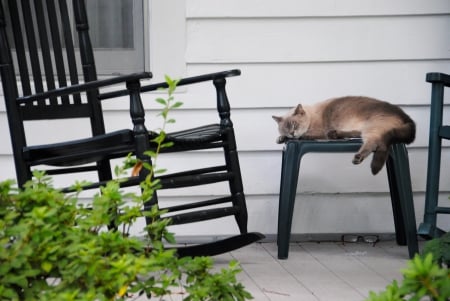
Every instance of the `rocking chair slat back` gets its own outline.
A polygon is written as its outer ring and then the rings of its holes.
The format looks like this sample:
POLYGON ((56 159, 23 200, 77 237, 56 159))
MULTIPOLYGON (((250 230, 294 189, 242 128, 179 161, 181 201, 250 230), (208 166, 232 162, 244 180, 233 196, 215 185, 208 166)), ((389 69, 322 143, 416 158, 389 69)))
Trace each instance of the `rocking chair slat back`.
MULTIPOLYGON (((84 0, 0 0, 0 72, 3 85, 3 89, 16 166, 19 171, 19 182, 23 183, 29 176, 29 168, 25 165, 22 156, 23 150, 28 147, 25 126, 26 121, 77 118, 82 118, 88 123, 93 136, 105 134, 105 125, 97 88, 89 89, 79 93, 69 93, 59 96, 48 92, 66 87, 70 87, 85 82, 96 80, 97 76, 93 58, 93 52, 88 33, 88 26, 84 0), (30 96, 33 100, 25 101, 30 96)), ((108 170, 110 165, 106 161, 97 163, 104 166, 103 170, 108 170)), ((111 171, 105 171, 106 176, 101 176, 102 180, 109 177, 111 171)))
MULTIPOLYGON (((81 77, 85 82, 97 79, 95 66, 93 62, 93 50, 87 33, 88 27, 83 1, 73 0, 73 15, 66 0, 2 0, 3 5, 8 8, 9 15, 2 16, 5 26, 6 36, 13 36, 14 49, 11 53, 11 63, 14 67, 14 72, 20 76, 21 89, 17 88, 17 96, 27 96, 52 90, 70 85, 78 84, 81 77), (78 43, 71 24, 74 20, 80 39, 78 43), (82 76, 77 72, 83 68, 82 76), (80 45, 79 49, 75 49, 75 45, 80 45)), ((21 115, 27 120, 90 117, 93 124, 93 131, 95 135, 104 133, 103 120, 93 116, 100 116, 101 107, 97 99, 98 91, 92 90, 82 97, 79 93, 46 99, 40 99, 30 102, 21 103, 20 107, 21 115)))

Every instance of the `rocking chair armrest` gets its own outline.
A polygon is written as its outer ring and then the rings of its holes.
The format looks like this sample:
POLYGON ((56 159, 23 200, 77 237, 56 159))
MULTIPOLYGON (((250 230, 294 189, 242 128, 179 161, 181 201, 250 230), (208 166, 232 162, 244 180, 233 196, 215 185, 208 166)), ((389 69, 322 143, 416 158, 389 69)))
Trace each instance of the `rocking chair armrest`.
MULTIPOLYGON (((149 72, 143 72, 139 73, 136 73, 105 79, 87 82, 59 88, 36 94, 20 97, 17 100, 21 103, 31 102, 38 100, 47 99, 51 97, 57 97, 76 93, 85 92, 103 87, 115 85, 121 83, 151 78, 152 74, 149 72)), ((125 89, 124 91, 129 91, 125 89)))
MULTIPOLYGON (((191 77, 183 78, 178 82, 177 86, 181 86, 208 81, 212 81, 217 79, 229 77, 234 76, 239 76, 241 73, 241 71, 237 69, 225 71, 195 76, 191 77)), ((164 82, 149 85, 141 87, 141 92, 147 92, 156 90, 162 88, 167 88, 168 84, 164 82)))
MULTIPOLYGON (((230 70, 224 71, 219 72, 206 74, 197 76, 183 78, 178 82, 177 86, 181 86, 186 85, 208 81, 212 81, 223 78, 235 76, 239 76, 241 73, 241 71, 237 69, 230 70)), ((148 85, 141 87, 141 92, 148 92, 157 90, 161 88, 168 88, 168 83, 164 82, 157 83, 148 85)), ((116 91, 105 93, 99 95, 99 99, 103 100, 104 99, 112 98, 126 95, 128 93, 127 90, 119 90, 121 91, 116 91)))
POLYGON ((434 72, 432 73, 427 73, 426 76, 426 81, 432 83, 443 83, 445 86, 450 87, 450 76, 449 74, 434 72))

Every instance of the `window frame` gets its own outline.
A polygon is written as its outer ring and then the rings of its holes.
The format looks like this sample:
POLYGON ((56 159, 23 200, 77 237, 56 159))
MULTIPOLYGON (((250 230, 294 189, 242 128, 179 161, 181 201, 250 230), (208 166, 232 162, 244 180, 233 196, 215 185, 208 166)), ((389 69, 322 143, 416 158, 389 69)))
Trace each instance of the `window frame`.
MULTIPOLYGON (((153 82, 160 81, 164 81, 164 76, 169 75, 174 78, 178 78, 186 75, 186 61, 185 57, 186 43, 186 5, 185 1, 173 0, 166 0, 162 1, 154 0, 143 0, 143 35, 142 39, 144 46, 144 71, 153 72, 153 82)), ((96 57, 96 65, 98 66, 109 63, 101 61, 96 57)), ((101 75, 109 75, 118 74, 117 70, 106 74, 98 73, 101 75)), ((120 72, 131 73, 138 71, 137 69, 131 70, 132 69, 120 72)), ((101 54, 96 55, 101 57, 101 54)))
POLYGON ((162 1, 156 0, 144 0, 144 5, 147 16, 143 16, 147 21, 144 27, 144 36, 148 39, 146 43, 145 58, 146 71, 151 71, 153 74, 153 82, 164 80, 164 75, 169 75, 174 78, 179 78, 186 75, 186 61, 185 57, 186 43, 186 5, 185 1, 173 0, 166 0, 162 1))
POLYGON ((146 52, 150 51, 146 45, 146 38, 145 29, 148 23, 147 20, 148 16, 145 12, 145 4, 146 0, 133 0, 133 31, 134 39, 133 43, 135 49, 113 49, 95 48, 93 49, 98 75, 103 76, 125 74, 148 70, 145 61, 146 52), (142 18, 138 17, 137 19, 135 16, 140 13, 142 13, 142 18))
POLYGON ((127 74, 146 70, 145 57, 147 50, 145 32, 146 16, 144 7, 145 0, 133 0, 133 33, 134 39, 133 41, 134 49, 117 49, 94 48, 95 65, 97 66, 97 72, 98 76, 109 75, 127 74), (138 14, 142 14, 142 17, 134 17, 138 14))

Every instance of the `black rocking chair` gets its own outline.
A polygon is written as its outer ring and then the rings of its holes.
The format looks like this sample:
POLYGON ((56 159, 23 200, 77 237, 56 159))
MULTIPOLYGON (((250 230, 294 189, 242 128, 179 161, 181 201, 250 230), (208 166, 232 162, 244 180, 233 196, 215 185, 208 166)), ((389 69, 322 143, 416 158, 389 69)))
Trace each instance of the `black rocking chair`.
MULTIPOLYGON (((0 0, 0 70, 11 138, 18 185, 22 185, 32 178, 32 168, 50 166, 46 171, 49 175, 74 174, 80 172, 95 172, 99 180, 85 189, 99 188, 112 178, 111 159, 125 158, 130 152, 143 162, 151 164, 151 158, 144 153, 152 148, 153 134, 148 132, 145 125, 145 113, 140 94, 168 86, 164 83, 141 86, 141 80, 150 78, 152 74, 145 72, 98 80, 91 43, 84 0, 36 0, 30 1, 0 0), (82 118, 90 123, 92 134, 87 138, 48 144, 29 145, 25 123, 30 121, 63 119, 82 118), (106 132, 102 108, 102 102, 120 96, 129 96, 130 112, 133 128, 106 132), (76 33, 73 37, 67 1, 72 2, 76 33), (100 88, 117 86, 119 83, 127 87, 105 93, 100 93, 100 88)), ((223 197, 165 208, 171 213, 172 224, 182 224, 234 216, 241 234, 224 239, 204 244, 178 248, 178 256, 217 255, 260 240, 264 235, 247 232, 247 212, 233 127, 230 117, 230 108, 225 89, 226 77, 241 75, 238 69, 182 79, 178 85, 186 85, 209 81, 213 83, 217 94, 217 107, 220 123, 168 134, 165 140, 173 142, 173 147, 167 148, 164 152, 180 152, 216 148, 222 149, 224 154, 224 165, 185 171, 159 177, 163 189, 186 187, 228 181, 230 194, 223 197)), ((142 168, 137 176, 131 176, 120 185, 124 187, 137 186, 148 175, 148 169, 142 168)), ((144 209, 159 203, 156 195, 144 205, 144 209)))

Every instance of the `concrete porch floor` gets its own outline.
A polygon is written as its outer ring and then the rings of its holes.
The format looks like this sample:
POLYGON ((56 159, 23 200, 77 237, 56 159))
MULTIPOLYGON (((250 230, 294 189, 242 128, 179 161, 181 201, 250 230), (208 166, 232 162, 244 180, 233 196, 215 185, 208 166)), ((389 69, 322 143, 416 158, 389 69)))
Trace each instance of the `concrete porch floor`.
POLYGON ((259 243, 216 257, 216 266, 225 265, 229 259, 234 258, 240 262, 243 270, 239 277, 241 281, 256 300, 343 301, 362 301, 367 297, 370 291, 378 292, 384 289, 386 285, 395 279, 402 279, 400 270, 406 267, 408 252, 406 246, 399 246, 393 241, 380 241, 375 246, 362 242, 355 243, 329 242, 310 242, 292 243, 290 247, 289 258, 285 260, 277 260, 277 243, 259 243))
MULTIPOLYGON (((366 299, 370 291, 378 292, 384 289, 393 279, 402 280, 401 269, 406 268, 406 263, 408 259, 408 251, 406 246, 398 246, 394 240, 382 240, 374 245, 363 242, 352 243, 332 242, 302 242, 290 244, 289 258, 285 260, 277 260, 277 242, 266 242, 256 243, 234 251, 214 257, 215 269, 219 270, 227 266, 231 259, 239 261, 243 270, 238 276, 238 279, 252 295, 256 301, 272 301, 285 300, 308 301, 362 301, 366 299)), ((156 300, 183 300, 183 294, 174 290, 174 294, 156 300)), ((142 301, 147 299, 141 297, 129 299, 142 301)), ((423 241, 419 241, 420 246, 423 247, 423 241)))

